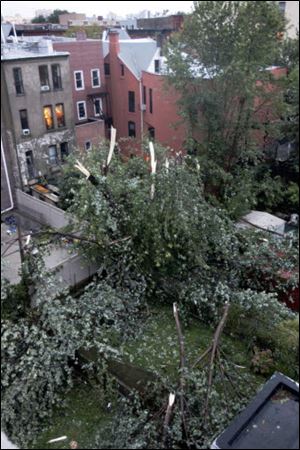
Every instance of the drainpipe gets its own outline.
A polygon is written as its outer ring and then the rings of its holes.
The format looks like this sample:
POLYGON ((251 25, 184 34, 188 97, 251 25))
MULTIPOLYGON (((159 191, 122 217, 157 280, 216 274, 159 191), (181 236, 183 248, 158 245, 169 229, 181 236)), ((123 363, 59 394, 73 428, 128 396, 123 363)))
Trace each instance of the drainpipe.
POLYGON ((143 122, 144 112, 142 108, 143 101, 142 88, 142 76, 139 81, 140 98, 140 104, 141 120, 141 141, 143 138, 143 128, 144 130, 143 122))
POLYGON ((11 210, 14 208, 14 204, 12 195, 10 182, 7 168, 5 155, 3 147, 3 142, 1 138, 1 156, 3 160, 3 164, 7 182, 9 195, 11 206, 8 208, 2 211, 1 210, 1 214, 11 210))

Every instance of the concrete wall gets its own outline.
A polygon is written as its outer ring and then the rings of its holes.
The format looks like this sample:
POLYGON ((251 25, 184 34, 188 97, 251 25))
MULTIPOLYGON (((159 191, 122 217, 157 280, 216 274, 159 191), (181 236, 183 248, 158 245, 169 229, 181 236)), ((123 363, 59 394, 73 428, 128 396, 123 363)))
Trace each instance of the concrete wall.
POLYGON ((68 260, 63 261, 56 266, 52 270, 56 272, 56 277, 61 277, 64 283, 68 286, 75 286, 91 277, 99 269, 98 265, 87 263, 89 262, 79 255, 74 255, 67 259, 68 260))
POLYGON ((287 33, 288 37, 292 38, 296 38, 297 36, 297 29, 299 32, 299 1, 286 1, 286 5, 285 16, 288 21, 288 27, 291 26, 288 29, 287 33))
POLYGON ((20 212, 30 216, 38 222, 44 225, 47 225, 55 229, 59 229, 69 224, 72 220, 70 216, 62 210, 52 205, 31 196, 17 189, 16 191, 17 207, 20 212))

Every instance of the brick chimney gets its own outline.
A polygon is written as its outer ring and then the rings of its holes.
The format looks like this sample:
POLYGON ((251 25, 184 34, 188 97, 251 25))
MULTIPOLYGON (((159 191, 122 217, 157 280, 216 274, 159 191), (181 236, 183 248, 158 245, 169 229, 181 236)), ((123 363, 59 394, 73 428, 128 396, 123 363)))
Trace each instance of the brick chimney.
POLYGON ((109 38, 109 50, 110 54, 117 55, 120 53, 119 34, 120 33, 116 30, 110 30, 108 34, 109 38))

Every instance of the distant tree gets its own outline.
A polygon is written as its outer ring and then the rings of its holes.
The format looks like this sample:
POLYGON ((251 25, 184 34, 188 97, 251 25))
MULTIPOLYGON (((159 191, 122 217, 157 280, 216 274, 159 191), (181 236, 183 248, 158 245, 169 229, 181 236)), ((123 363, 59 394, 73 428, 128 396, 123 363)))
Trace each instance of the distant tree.
POLYGON ((71 13, 69 12, 70 11, 57 9, 53 11, 51 15, 49 15, 46 19, 47 22, 52 23, 59 23, 59 15, 71 13))
POLYGON ((275 81, 267 68, 274 64, 280 43, 277 37, 279 30, 284 30, 285 24, 275 1, 246 2, 242 1, 194 1, 194 13, 187 17, 182 33, 172 37, 167 53, 170 83, 181 93, 180 110, 189 127, 192 139, 187 146, 200 158, 205 185, 206 194, 229 208, 232 215, 237 215, 255 205, 255 195, 253 179, 258 158, 262 157, 262 147, 254 137, 258 134, 263 138, 266 129, 275 136, 278 130, 270 129, 275 117, 266 118, 265 112, 271 111, 280 93, 278 89, 270 90, 271 82, 275 87, 275 81))
POLYGON ((46 18, 42 15, 40 15, 36 17, 31 20, 31 23, 43 23, 47 22, 46 18))

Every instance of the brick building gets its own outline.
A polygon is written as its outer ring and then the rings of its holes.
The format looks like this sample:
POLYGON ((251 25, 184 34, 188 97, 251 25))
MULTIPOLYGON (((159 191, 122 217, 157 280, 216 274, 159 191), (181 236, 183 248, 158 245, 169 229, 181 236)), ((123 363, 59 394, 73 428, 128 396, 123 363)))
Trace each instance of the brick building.
POLYGON ((146 137, 154 139, 172 148, 177 151, 181 150, 186 136, 186 129, 177 113, 177 107, 176 102, 178 97, 173 89, 165 90, 164 85, 165 78, 162 69, 164 60, 161 56, 160 48, 156 46, 157 42, 149 38, 132 40, 123 31, 120 39, 118 30, 112 30, 104 38, 103 44, 105 73, 105 81, 109 95, 113 125, 117 130, 117 139, 132 137, 139 141, 146 137))
POLYGON ((101 41, 88 39, 83 35, 77 40, 69 40, 65 39, 58 42, 53 42, 53 48, 58 51, 64 51, 69 53, 69 60, 71 75, 71 80, 73 104, 73 110, 77 147, 81 149, 89 150, 91 146, 99 144, 100 141, 105 138, 105 114, 109 110, 108 101, 105 83, 102 45, 101 41))

